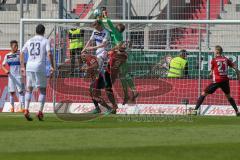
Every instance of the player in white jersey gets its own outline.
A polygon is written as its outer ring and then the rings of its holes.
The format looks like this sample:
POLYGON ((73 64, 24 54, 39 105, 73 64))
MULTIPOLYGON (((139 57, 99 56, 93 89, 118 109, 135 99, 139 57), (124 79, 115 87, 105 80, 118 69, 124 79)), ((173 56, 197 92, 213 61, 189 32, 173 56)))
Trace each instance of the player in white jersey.
MULTIPOLYGON (((93 23, 93 27, 95 28, 90 38, 82 52, 84 52, 88 50, 95 50, 96 48, 96 56, 98 60, 99 68, 99 79, 103 78, 104 83, 103 85, 107 94, 109 100, 112 104, 112 106, 113 110, 109 110, 105 113, 107 114, 114 113, 117 107, 117 106, 113 92, 112 87, 111 78, 109 73, 107 70, 107 62, 108 60, 106 48, 108 44, 108 42, 110 38, 109 32, 105 29, 102 26, 98 20, 93 23), (96 46, 90 46, 91 42, 95 42, 96 46)), ((96 108, 97 108, 98 104, 94 99, 93 102, 96 108)), ((93 113, 99 113, 99 110, 94 110, 93 113)))
POLYGON ((26 79, 27 83, 26 86, 27 90, 25 96, 25 112, 24 114, 27 120, 32 120, 29 113, 29 107, 31 99, 32 93, 34 87, 38 88, 40 92, 38 99, 38 102, 40 102, 40 108, 38 114, 37 112, 37 116, 39 120, 43 120, 43 108, 45 103, 46 95, 47 78, 46 75, 46 64, 47 56, 51 64, 50 72, 52 73, 54 72, 53 59, 53 58, 50 51, 50 43, 45 37, 44 39, 45 27, 41 24, 39 24, 36 28, 36 35, 32 38, 27 41, 23 47, 21 53, 20 59, 22 72, 25 73, 25 69, 23 61, 24 57, 24 51, 27 50, 28 54, 28 60, 26 66, 26 79))
POLYGON ((108 44, 108 42, 110 38, 109 32, 100 25, 98 21, 96 21, 95 23, 94 21, 93 27, 95 28, 89 40, 86 45, 82 51, 83 52, 90 50, 96 50, 96 57, 98 58, 99 68, 102 69, 104 62, 108 61, 107 60, 107 53, 106 48, 108 44), (95 42, 96 46, 91 46, 89 45, 93 42, 95 42))
POLYGON ((2 65, 2 68, 7 75, 8 73, 8 89, 10 102, 12 109, 11 107, 11 112, 14 112, 14 100, 15 90, 17 87, 17 90, 19 94, 19 98, 21 107, 20 112, 23 112, 24 106, 24 86, 21 73, 20 60, 20 55, 18 52, 18 43, 15 39, 10 42, 11 52, 5 55, 2 65), (7 64, 9 67, 9 71, 6 67, 7 64))

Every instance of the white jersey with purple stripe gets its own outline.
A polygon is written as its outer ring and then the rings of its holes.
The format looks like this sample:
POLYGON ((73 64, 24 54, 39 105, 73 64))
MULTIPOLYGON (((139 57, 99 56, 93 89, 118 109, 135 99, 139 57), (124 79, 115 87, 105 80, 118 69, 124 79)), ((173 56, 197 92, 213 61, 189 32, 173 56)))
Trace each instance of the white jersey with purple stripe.
POLYGON ((20 54, 19 53, 15 53, 9 52, 11 53, 6 54, 3 61, 2 65, 8 65, 10 69, 9 68, 9 72, 11 75, 12 76, 16 78, 20 78, 22 77, 21 74, 20 58, 20 54))
MULTIPOLYGON (((109 39, 109 32, 105 29, 101 30, 103 31, 94 30, 92 33, 92 34, 90 38, 90 40, 95 41, 96 45, 97 46, 101 45, 103 43, 108 41, 109 39)), ((100 48, 99 47, 96 51, 96 55, 100 54, 104 52, 106 52, 106 48, 104 47, 100 48)))

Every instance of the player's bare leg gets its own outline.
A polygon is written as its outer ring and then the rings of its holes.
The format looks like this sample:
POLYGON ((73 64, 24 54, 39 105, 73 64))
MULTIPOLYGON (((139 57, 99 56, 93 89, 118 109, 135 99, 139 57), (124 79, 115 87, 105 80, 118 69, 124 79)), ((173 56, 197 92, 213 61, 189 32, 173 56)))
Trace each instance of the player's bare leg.
POLYGON ((24 114, 25 118, 29 121, 32 121, 32 118, 30 117, 29 108, 32 96, 33 87, 28 87, 25 95, 25 109, 24 114))

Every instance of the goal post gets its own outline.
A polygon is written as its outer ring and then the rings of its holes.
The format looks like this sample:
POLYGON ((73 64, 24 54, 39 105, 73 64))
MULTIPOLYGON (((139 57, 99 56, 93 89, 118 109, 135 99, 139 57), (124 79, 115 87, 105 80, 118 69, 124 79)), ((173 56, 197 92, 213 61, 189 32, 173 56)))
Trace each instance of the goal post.
MULTIPOLYGON (((119 78, 113 86, 113 90, 119 107, 118 113, 123 114, 127 113, 142 114, 186 114, 186 108, 193 108, 198 97, 206 86, 212 81, 209 76, 210 66, 210 62, 213 57, 214 46, 219 45, 223 46, 224 54, 231 59, 240 69, 240 56, 238 53, 240 50, 240 34, 240 20, 112 20, 113 24, 122 23, 126 25, 126 29, 124 33, 127 41, 132 43, 132 47, 128 49, 128 53, 129 77, 133 78, 139 96, 136 101, 123 106, 122 103, 124 96, 119 78), (188 64, 188 69, 185 76, 175 78, 170 78, 167 76, 169 71, 169 64, 174 57, 178 56, 181 49, 187 50, 188 54, 187 58, 188 64)), ((70 56, 69 41, 67 31, 72 28, 79 28, 84 30, 84 42, 86 43, 94 29, 90 25, 96 20, 92 19, 21 19, 20 24, 20 49, 27 40, 35 34, 35 26, 40 23, 46 25, 46 35, 50 40, 57 70, 56 75, 54 80, 49 80, 47 101, 54 103, 55 108, 58 103, 65 101, 71 102, 73 106, 71 112, 76 113, 85 112, 93 109, 88 89, 90 84, 89 79, 85 77, 85 73, 80 73, 77 58, 75 63, 74 74, 70 76, 70 56)), ((212 95, 208 96, 203 105, 201 110, 201 114, 206 115, 233 115, 234 113, 231 107, 228 103, 222 92, 218 91, 212 95)), ((235 73, 229 69, 231 92, 238 105, 240 105, 240 86, 235 73)), ((105 94, 103 89, 103 96, 107 99, 105 94)))

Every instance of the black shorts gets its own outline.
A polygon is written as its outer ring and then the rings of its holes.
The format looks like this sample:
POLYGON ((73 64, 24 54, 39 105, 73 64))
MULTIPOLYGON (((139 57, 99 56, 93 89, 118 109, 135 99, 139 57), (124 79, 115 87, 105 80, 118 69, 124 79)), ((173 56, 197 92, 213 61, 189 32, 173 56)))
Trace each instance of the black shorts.
POLYGON ((224 81, 222 82, 216 83, 212 83, 206 87, 205 92, 206 93, 211 94, 215 92, 218 88, 222 88, 220 89, 226 94, 230 94, 230 88, 229 81, 224 81))
POLYGON ((105 71, 105 74, 104 75, 100 74, 99 73, 99 77, 91 84, 91 87, 97 89, 112 88, 111 76, 110 76, 109 72, 105 71))
POLYGON ((74 49, 70 49, 70 54, 74 56, 75 55, 80 56, 81 54, 82 48, 78 48, 74 49))

